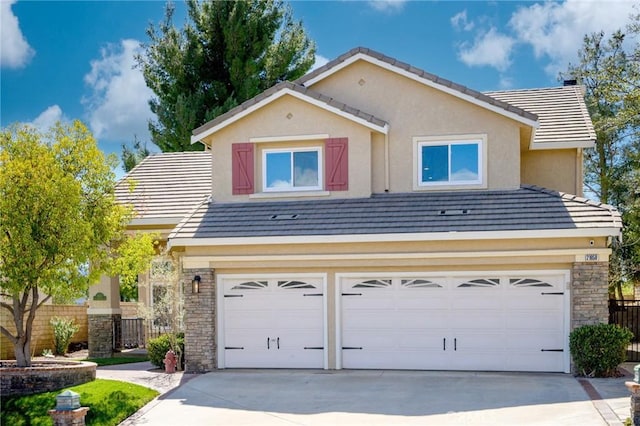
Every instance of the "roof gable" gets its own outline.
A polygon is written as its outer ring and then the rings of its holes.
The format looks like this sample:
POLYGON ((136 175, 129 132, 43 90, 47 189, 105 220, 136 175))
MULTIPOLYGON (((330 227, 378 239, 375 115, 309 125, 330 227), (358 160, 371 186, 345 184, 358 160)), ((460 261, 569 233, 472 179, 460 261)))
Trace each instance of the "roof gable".
POLYGON ((219 116, 202 126, 194 130, 191 139, 191 143, 197 142, 239 120, 257 110, 284 96, 290 96, 311 104, 364 126, 380 133, 386 134, 388 130, 387 122, 379 118, 326 96, 300 85, 286 81, 278 84, 236 107, 226 113, 219 116))
POLYGON ((584 100, 583 86, 564 86, 548 88, 484 92, 486 95, 511 104, 532 112, 538 115, 540 126, 535 132, 530 149, 551 149, 572 147, 583 148, 589 148, 595 146, 596 134, 584 100))
POLYGON ((507 117, 532 127, 538 127, 537 115, 501 100, 486 95, 482 93, 440 77, 367 48, 357 47, 298 79, 294 82, 310 88, 316 83, 332 75, 355 62, 362 60, 393 72, 476 105, 507 117))

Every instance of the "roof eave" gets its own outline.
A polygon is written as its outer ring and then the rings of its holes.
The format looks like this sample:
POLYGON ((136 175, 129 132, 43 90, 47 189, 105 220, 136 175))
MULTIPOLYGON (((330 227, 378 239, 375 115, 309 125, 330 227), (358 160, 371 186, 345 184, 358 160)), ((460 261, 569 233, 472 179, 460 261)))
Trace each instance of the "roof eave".
POLYGON ((317 235, 283 236, 253 237, 197 238, 191 238, 169 237, 168 248, 181 247, 221 246, 242 245, 308 244, 361 243, 384 242, 440 241, 487 240, 530 239, 555 238, 600 237, 619 237, 621 233, 621 226, 610 226, 606 227, 535 230, 487 231, 414 233, 386 234, 317 235))
POLYGON ((349 113, 337 107, 299 92, 285 86, 259 101, 215 125, 203 130, 199 133, 197 128, 191 138, 191 143, 201 142, 206 145, 209 145, 202 140, 205 138, 232 124, 259 109, 284 96, 288 95, 328 111, 378 132, 384 134, 388 134, 388 123, 371 116, 377 123, 349 113))

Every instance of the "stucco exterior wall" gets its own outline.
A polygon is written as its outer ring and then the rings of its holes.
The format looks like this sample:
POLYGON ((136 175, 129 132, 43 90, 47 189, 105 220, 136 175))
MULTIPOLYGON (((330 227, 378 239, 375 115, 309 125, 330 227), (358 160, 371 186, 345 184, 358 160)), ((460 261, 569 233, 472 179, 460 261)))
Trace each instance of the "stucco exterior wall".
MULTIPOLYGON (((371 146, 371 129, 310 104, 290 96, 285 96, 279 99, 232 124, 205 140, 212 146, 212 195, 217 202, 250 201, 254 199, 248 195, 232 195, 231 170, 231 149, 233 143, 249 142, 251 138, 282 137, 286 142, 277 141, 256 143, 254 154, 254 165, 255 193, 261 193, 263 187, 261 166, 263 149, 305 146, 323 146, 324 140, 320 138, 314 140, 296 141, 294 136, 317 135, 326 135, 330 138, 345 137, 349 138, 349 191, 335 191, 327 196, 336 198, 359 197, 367 197, 372 193, 371 180, 371 163, 372 159, 371 146)), ((269 193, 269 200, 286 199, 299 193, 269 193)))
MULTIPOLYGON (((486 134, 488 142, 488 189, 517 188, 520 184, 520 124, 510 119, 379 67, 364 61, 357 61, 311 86, 312 89, 385 120, 389 123, 390 191, 395 192, 411 192, 413 188, 413 147, 412 138, 418 136, 440 136, 474 134, 486 134)), ((375 186, 373 191, 378 192, 382 189, 375 186)))
POLYGON ((582 186, 582 156, 578 149, 567 149, 563 150, 548 150, 522 151, 522 163, 521 178, 523 184, 531 184, 559 191, 582 196, 583 191, 582 186))

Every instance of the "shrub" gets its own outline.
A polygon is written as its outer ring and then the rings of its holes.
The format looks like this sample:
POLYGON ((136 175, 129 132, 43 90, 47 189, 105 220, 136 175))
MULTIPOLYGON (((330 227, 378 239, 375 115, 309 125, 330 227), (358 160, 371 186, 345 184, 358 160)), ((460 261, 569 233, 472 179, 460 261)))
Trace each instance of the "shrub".
POLYGON ((147 346, 147 352, 151 363, 157 367, 164 368, 164 359, 167 352, 172 348, 171 343, 174 338, 178 346, 174 350, 179 358, 181 368, 184 368, 182 355, 184 352, 184 333, 178 333, 174 335, 166 334, 149 340, 147 346))
POLYGON ((569 340, 571 354, 578 374, 590 377, 611 377, 616 375, 618 365, 626 359, 626 350, 634 335, 629 329, 613 324, 596 324, 582 326, 572 331, 569 340))
POLYGON ((66 318, 54 317, 49 321, 53 328, 54 338, 54 350, 56 355, 65 355, 70 342, 74 334, 79 330, 79 326, 74 324, 74 320, 66 318))

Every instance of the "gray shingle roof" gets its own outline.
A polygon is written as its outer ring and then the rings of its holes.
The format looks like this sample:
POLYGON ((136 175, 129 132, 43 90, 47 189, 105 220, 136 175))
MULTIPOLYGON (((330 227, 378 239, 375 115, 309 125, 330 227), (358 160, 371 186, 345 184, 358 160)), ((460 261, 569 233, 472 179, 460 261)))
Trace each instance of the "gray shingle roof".
POLYGON ((519 107, 538 115, 540 126, 535 132, 534 143, 544 146, 544 144, 563 143, 585 147, 590 146, 595 141, 596 136, 584 99, 584 95, 581 85, 549 88, 487 92, 484 94, 519 107))
POLYGON ((430 73, 401 61, 365 47, 356 47, 347 52, 335 59, 296 80, 295 83, 302 85, 358 54, 363 54, 381 61, 400 69, 437 84, 444 87, 452 89, 460 93, 477 99, 487 104, 491 105, 533 121, 537 120, 537 115, 532 111, 525 110, 521 108, 516 104, 508 103, 499 98, 488 96, 480 92, 430 73))
POLYGON ((585 199, 530 186, 524 186, 516 190, 375 194, 369 198, 247 203, 226 203, 204 202, 176 227, 169 238, 212 238, 339 235, 498 231, 553 230, 587 228, 621 228, 620 214, 611 206, 595 203, 585 199))
POLYGON ((211 152, 179 152, 152 155, 147 157, 119 181, 116 187, 116 196, 119 202, 133 204, 134 208, 138 215, 138 219, 165 219, 169 222, 177 223, 200 202, 211 193, 211 152), (134 186, 133 192, 129 191, 131 182, 134 186))
POLYGON ((202 134, 253 106, 265 100, 284 89, 289 89, 341 111, 356 118, 364 120, 380 127, 387 125, 385 121, 370 114, 349 106, 332 98, 319 93, 300 85, 288 81, 284 81, 270 88, 256 96, 246 101, 240 105, 221 115, 194 130, 192 135, 197 136, 202 134))

